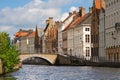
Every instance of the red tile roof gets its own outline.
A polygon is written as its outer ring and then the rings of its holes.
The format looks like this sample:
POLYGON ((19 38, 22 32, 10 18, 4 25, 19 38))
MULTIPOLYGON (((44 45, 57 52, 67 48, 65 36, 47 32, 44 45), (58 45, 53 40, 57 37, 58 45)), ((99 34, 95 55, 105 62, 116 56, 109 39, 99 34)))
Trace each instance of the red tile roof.
POLYGON ((22 31, 15 33, 15 37, 22 37, 28 35, 28 32, 20 32, 22 31))
POLYGON ((35 37, 35 32, 32 32, 29 36, 29 38, 31 38, 35 37))
POLYGON ((73 21, 67 26, 65 28, 63 31, 67 31, 66 30, 71 28, 75 26, 73 25, 76 25, 84 20, 90 13, 86 13, 88 14, 83 15, 85 16, 79 17, 75 20, 73 21))

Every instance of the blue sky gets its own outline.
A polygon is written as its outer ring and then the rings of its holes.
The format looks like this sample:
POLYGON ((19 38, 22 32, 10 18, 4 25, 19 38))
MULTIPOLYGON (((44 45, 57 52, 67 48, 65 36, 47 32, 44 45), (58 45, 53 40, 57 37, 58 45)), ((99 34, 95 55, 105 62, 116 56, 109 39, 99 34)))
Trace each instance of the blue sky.
POLYGON ((53 17, 55 21, 56 20, 61 20, 61 19, 63 20, 66 15, 67 17, 68 12, 73 11, 79 9, 77 8, 81 6, 85 7, 87 12, 88 12, 89 7, 91 7, 93 3, 92 4, 93 0, 0 0, 0 32, 3 31, 5 31, 9 33, 11 37, 12 35, 20 29, 30 29, 28 28, 34 29, 37 24, 40 27, 45 27, 45 20, 49 18, 47 17, 53 17))

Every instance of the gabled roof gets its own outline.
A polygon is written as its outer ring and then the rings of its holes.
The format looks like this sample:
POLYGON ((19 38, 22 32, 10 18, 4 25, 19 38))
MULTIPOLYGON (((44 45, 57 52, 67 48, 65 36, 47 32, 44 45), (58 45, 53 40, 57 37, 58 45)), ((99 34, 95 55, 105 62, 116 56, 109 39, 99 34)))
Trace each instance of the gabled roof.
POLYGON ((44 28, 38 28, 38 36, 41 37, 44 30, 44 28))
POLYGON ((29 34, 29 32, 24 32, 20 31, 20 32, 15 33, 15 37, 21 37, 25 36, 29 34))
POLYGON ((48 23, 45 28, 44 31, 45 33, 49 25, 49 23, 48 23))
POLYGON ((39 28, 36 26, 35 34, 36 36, 41 37, 44 30, 44 28, 39 28))
POLYGON ((63 31, 65 31, 70 28, 74 27, 74 25, 76 25, 81 22, 88 16, 91 14, 89 13, 85 14, 84 16, 80 17, 77 18, 77 19, 73 21, 67 26, 65 28, 63 31))

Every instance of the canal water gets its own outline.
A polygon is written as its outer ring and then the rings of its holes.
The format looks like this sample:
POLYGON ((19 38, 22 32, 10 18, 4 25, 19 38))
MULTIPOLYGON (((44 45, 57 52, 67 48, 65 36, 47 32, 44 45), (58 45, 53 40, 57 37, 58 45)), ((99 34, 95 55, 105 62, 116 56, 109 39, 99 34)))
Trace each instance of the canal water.
POLYGON ((15 72, 8 74, 4 76, 0 77, 0 80, 120 80, 120 68, 111 68, 97 67, 93 67, 81 66, 77 67, 73 66, 49 66, 33 65, 23 65, 23 67, 19 70, 15 72))

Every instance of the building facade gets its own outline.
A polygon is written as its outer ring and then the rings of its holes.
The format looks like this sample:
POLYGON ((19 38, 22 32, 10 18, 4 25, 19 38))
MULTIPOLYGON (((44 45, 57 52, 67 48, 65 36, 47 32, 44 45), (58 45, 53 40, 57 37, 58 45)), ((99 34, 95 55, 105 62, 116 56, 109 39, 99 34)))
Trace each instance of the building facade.
POLYGON ((42 34, 44 30, 44 28, 38 28, 36 25, 35 35, 35 39, 34 37, 35 41, 34 43, 35 45, 35 52, 38 53, 42 53, 42 34))
POLYGON ((105 2, 106 1, 102 0, 102 5, 101 3, 102 6, 100 11, 99 20, 99 60, 101 61, 105 60, 106 56, 105 51, 105 43, 106 45, 105 40, 105 11, 106 7, 105 2))
POLYGON ((43 49, 44 53, 57 53, 58 49, 58 28, 59 22, 55 22, 55 24, 52 17, 49 17, 48 21, 47 19, 46 22, 46 28, 44 30, 44 38, 43 36, 44 42, 43 40, 44 44, 43 42, 44 46, 43 44, 44 49, 43 47, 44 51, 43 49))
POLYGON ((28 48, 28 52, 31 53, 36 53, 35 48, 35 32, 33 32, 28 36, 28 40, 27 38, 28 42, 27 41, 28 48))
POLYGON ((120 15, 120 0, 105 0, 106 5, 105 14, 105 44, 106 42, 105 47, 105 49, 107 60, 112 61, 119 61, 120 57, 120 17, 119 19, 120 15))
POLYGON ((99 17, 101 8, 102 0, 93 0, 92 14, 91 28, 91 48, 92 46, 91 51, 91 55, 93 59, 96 58, 98 58, 99 54, 99 17))
POLYGON ((16 32, 14 36, 15 36, 14 39, 14 43, 17 47, 17 49, 18 49, 20 53, 33 53, 34 49, 34 42, 35 32, 34 31, 30 29, 31 30, 23 30, 21 29, 17 32, 16 32))
MULTIPOLYGON (((62 55, 67 54, 62 51, 65 51, 65 47, 64 49, 63 46, 62 42, 63 44, 62 37, 63 39, 62 32, 65 28, 67 26, 72 22, 73 18, 75 15, 75 13, 73 13, 69 12, 69 16, 62 22, 60 22, 60 25, 58 27, 58 53, 62 55)), ((66 44, 65 41, 64 43, 66 44)))
POLYGON ((79 9, 79 15, 74 16, 72 23, 69 24, 71 25, 66 26, 66 27, 63 31, 63 36, 62 34, 63 38, 63 48, 64 48, 67 55, 79 57, 84 58, 88 60, 91 58, 91 34, 90 36, 91 30, 91 13, 87 13, 86 15, 85 10, 85 8, 81 7, 79 9))

